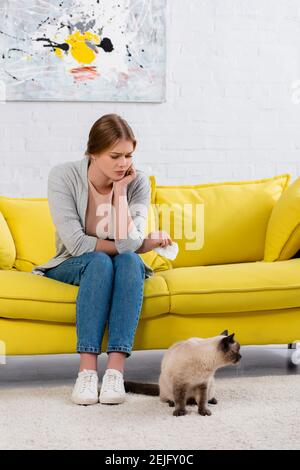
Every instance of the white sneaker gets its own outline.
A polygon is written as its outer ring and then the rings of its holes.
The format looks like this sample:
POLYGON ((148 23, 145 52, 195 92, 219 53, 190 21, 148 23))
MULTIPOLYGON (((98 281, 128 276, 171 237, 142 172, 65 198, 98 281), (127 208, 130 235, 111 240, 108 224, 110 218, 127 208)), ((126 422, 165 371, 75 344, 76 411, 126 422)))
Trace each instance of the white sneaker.
POLYGON ((75 403, 81 405, 87 405, 94 404, 98 403, 98 384, 99 380, 97 370, 92 370, 84 369, 79 373, 75 383, 71 397, 71 400, 75 403))
POLYGON ((101 389, 99 397, 99 402, 105 404, 117 404, 125 402, 126 394, 124 386, 123 374, 119 371, 115 369, 107 369, 103 377, 101 389))

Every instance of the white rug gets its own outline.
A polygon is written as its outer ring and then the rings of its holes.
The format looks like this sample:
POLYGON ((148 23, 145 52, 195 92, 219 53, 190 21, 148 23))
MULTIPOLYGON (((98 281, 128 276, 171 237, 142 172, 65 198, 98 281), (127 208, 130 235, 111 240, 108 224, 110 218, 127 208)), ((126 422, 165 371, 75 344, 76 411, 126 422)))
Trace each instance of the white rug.
POLYGON ((300 375, 283 376, 218 378, 216 396, 220 402, 216 405, 209 405, 213 415, 204 417, 197 414, 197 406, 187 406, 187 416, 174 417, 169 406, 160 402, 158 397, 151 397, 129 394, 124 404, 111 406, 99 404, 85 407, 71 403, 70 396, 73 386, 53 386, 12 387, 0 389, 0 449, 197 449, 300 449, 300 375))

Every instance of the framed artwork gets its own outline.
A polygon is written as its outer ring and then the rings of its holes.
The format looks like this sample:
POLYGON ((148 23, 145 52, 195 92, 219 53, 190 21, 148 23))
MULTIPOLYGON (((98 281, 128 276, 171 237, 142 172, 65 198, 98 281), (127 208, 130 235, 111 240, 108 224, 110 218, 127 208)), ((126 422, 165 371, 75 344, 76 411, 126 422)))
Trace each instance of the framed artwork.
POLYGON ((166 83, 166 0, 0 0, 0 78, 6 101, 85 101, 160 102, 165 101, 166 83))

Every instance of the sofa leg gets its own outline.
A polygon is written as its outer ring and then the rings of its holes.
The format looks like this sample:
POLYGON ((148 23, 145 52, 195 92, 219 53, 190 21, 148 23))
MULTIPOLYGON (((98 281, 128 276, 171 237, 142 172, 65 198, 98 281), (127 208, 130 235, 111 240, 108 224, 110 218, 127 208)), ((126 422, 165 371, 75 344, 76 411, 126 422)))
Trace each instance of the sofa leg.
POLYGON ((289 359, 289 368, 290 366, 293 370, 295 367, 300 365, 300 341, 295 341, 290 349, 294 349, 296 350, 292 352, 289 359))

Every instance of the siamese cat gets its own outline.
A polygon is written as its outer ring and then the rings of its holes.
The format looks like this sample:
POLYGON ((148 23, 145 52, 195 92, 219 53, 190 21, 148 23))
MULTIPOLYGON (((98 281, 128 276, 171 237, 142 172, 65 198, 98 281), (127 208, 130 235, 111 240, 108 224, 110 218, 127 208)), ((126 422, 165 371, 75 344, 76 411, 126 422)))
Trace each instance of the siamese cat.
POLYGON ((239 352, 240 348, 240 344, 234 340, 234 333, 228 335, 228 331, 226 330, 216 337, 205 338, 193 337, 186 340, 177 342, 170 346, 165 353, 161 363, 161 371, 158 384, 140 383, 128 381, 124 381, 125 391, 129 392, 148 395, 159 396, 161 401, 168 403, 170 407, 174 407, 173 416, 179 416, 187 414, 185 406, 196 404, 198 405, 198 413, 203 416, 207 415, 211 415, 211 411, 207 408, 207 403, 216 404, 214 376, 215 371, 219 368, 233 364, 238 364, 242 356, 239 352))

